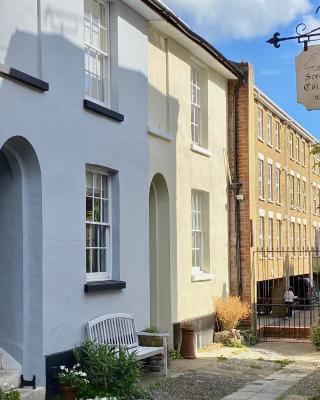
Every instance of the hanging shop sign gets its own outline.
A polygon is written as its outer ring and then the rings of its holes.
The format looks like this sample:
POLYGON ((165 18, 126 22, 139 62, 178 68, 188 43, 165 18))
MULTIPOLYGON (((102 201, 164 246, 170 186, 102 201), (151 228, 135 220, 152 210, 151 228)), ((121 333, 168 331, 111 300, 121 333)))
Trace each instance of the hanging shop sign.
POLYGON ((304 50, 297 56, 295 61, 296 65, 296 75, 297 97, 297 101, 305 106, 309 110, 315 110, 320 109, 320 45, 308 46, 306 51, 304 50))

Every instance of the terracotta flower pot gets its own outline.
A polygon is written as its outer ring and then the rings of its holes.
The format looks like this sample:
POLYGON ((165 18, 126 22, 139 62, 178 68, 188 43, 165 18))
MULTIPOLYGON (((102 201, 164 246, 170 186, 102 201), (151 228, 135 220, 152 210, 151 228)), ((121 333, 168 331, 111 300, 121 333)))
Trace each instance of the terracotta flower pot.
POLYGON ((182 338, 181 347, 180 351, 183 358, 186 359, 194 359, 196 358, 195 354, 194 341, 194 328, 190 327, 183 327, 181 328, 182 338))
POLYGON ((77 391, 75 388, 70 387, 61 385, 60 387, 63 399, 66 400, 74 400, 76 399, 77 391))

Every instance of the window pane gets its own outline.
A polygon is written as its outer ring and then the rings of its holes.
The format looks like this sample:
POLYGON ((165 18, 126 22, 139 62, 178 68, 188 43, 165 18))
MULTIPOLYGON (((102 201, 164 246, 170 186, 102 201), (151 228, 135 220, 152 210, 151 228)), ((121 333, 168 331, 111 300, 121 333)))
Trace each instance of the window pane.
POLYGON ((101 251, 100 249, 100 272, 106 272, 106 250, 102 249, 101 251))
POLYGON ((86 247, 92 247, 92 225, 88 224, 86 224, 86 247))
POLYGON ((108 199, 108 176, 106 175, 102 175, 102 198, 108 199))
POLYGON ((86 197, 86 220, 88 221, 92 221, 93 219, 93 199, 90 197, 86 197))
POLYGON ((103 200, 101 201, 102 205, 102 222, 107 223, 109 222, 108 210, 108 206, 109 204, 108 200, 103 200))
POLYGON ((88 249, 86 251, 86 271, 87 273, 91 273, 91 251, 92 250, 88 249))
POLYGON ((94 199, 94 221, 97 222, 101 222, 101 206, 100 199, 94 199))
POLYGON ((93 274, 94 272, 98 272, 98 251, 97 249, 93 249, 92 252, 92 270, 93 274))
POLYGON ((94 176, 94 197, 100 197, 101 195, 101 175, 97 173, 95 173, 94 176))
POLYGON ((86 174, 86 182, 87 192, 86 192, 88 196, 92 196, 93 190, 92 191, 93 185, 93 175, 91 171, 87 171, 86 174))

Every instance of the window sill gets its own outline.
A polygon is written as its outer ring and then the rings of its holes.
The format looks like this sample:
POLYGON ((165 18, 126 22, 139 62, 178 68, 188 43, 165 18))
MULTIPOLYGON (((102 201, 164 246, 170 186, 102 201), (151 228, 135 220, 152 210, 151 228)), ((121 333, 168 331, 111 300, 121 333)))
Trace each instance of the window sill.
POLYGON ((173 139, 172 135, 165 131, 161 130, 157 128, 155 128, 148 126, 148 134, 149 134, 158 138, 163 139, 167 141, 172 141, 173 139))
POLYGON ((122 281, 112 280, 105 280, 101 281, 94 281, 88 282, 84 284, 84 292, 86 293, 97 292, 113 290, 118 289, 122 289, 126 288, 126 282, 122 281))
POLYGON ((265 198, 264 198, 260 196, 259 195, 259 200, 264 201, 265 201, 265 198))
POLYGON ((258 140, 263 143, 264 143, 264 141, 262 137, 261 139, 258 135, 258 140))
POLYGON ((274 201, 269 199, 268 198, 268 203, 274 204, 274 201))
POLYGON ((49 85, 48 83, 33 76, 11 67, 5 64, 0 63, 0 75, 1 77, 10 79, 26 85, 43 92, 49 90, 49 85))
POLYGON ((206 272, 203 272, 202 271, 198 272, 192 273, 191 277, 191 281, 194 282, 206 281, 210 281, 214 278, 214 274, 206 272))
POLYGON ((280 202, 276 202, 276 205, 281 206, 282 206, 282 203, 280 202))
POLYGON ((275 148, 275 150, 279 153, 282 151, 278 148, 275 148))
POLYGON ((98 104, 93 101, 84 98, 83 103, 84 108, 109 118, 119 122, 123 122, 124 120, 124 115, 105 107, 98 104))
POLYGON ((198 145, 194 143, 192 143, 190 147, 191 151, 192 151, 199 154, 203 155, 207 157, 211 157, 212 153, 211 151, 198 145))
POLYGON ((271 143, 267 143, 267 146, 271 148, 273 148, 273 145, 271 143))

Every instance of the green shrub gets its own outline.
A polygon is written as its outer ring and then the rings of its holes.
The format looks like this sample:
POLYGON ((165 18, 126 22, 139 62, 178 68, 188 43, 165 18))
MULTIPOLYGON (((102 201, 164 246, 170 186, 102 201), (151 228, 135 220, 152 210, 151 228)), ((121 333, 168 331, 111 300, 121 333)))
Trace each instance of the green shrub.
POLYGON ((90 341, 87 341, 73 351, 77 362, 80 366, 81 370, 87 374, 87 378, 89 382, 87 392, 82 394, 82 398, 86 399, 97 397, 116 397, 117 400, 124 399, 134 399, 143 397, 146 398, 147 394, 139 386, 141 374, 141 365, 134 353, 128 354, 125 348, 121 347, 100 345, 90 341))
POLYGON ((179 350, 170 350, 169 353, 169 359, 171 360, 178 359, 182 359, 182 356, 179 350))
POLYGON ((312 332, 312 342, 315 347, 319 350, 320 350, 320 325, 317 325, 313 327, 312 332))
POLYGON ((20 400, 21 398, 20 394, 14 387, 10 387, 6 384, 3 384, 2 388, 0 388, 0 400, 20 400))

